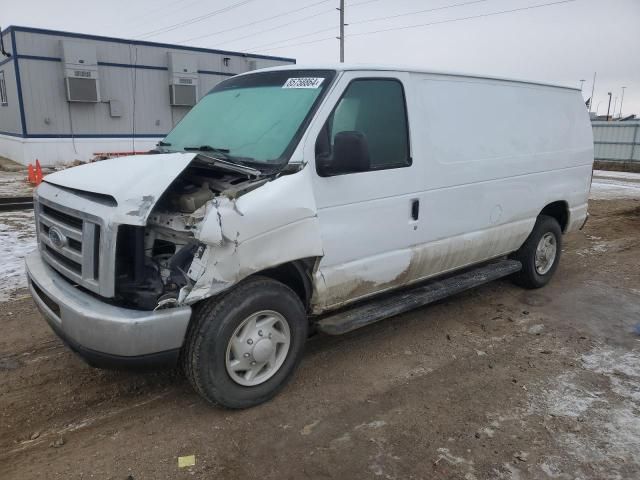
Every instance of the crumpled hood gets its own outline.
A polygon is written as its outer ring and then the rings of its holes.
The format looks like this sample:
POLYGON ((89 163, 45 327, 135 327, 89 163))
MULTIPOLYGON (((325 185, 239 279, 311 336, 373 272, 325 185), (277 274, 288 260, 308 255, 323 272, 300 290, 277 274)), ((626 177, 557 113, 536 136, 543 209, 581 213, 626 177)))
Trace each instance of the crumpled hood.
POLYGON ((144 224, 151 210, 164 192, 197 155, 196 153, 186 152, 184 153, 154 154, 120 157, 88 164, 60 171, 46 176, 45 182, 62 187, 88 192, 108 195, 114 198, 118 205, 119 221, 123 223, 144 224))

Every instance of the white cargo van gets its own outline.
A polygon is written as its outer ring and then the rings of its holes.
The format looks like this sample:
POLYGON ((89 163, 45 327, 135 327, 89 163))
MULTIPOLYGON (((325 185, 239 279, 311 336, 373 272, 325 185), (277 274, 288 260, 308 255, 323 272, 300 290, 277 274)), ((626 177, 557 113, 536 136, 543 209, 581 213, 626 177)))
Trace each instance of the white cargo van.
POLYGON ((288 381, 301 358, 306 338, 311 331, 340 334, 508 274, 526 289, 545 286, 558 266, 563 234, 582 227, 586 220, 593 158, 592 135, 587 111, 578 89, 522 81, 449 73, 344 65, 322 68, 284 67, 257 71, 230 78, 210 91, 150 154, 109 160, 69 169, 47 176, 35 195, 39 249, 26 260, 32 296, 53 330, 92 365, 106 367, 181 364, 195 389, 208 401, 236 408, 252 406, 271 398, 288 381))

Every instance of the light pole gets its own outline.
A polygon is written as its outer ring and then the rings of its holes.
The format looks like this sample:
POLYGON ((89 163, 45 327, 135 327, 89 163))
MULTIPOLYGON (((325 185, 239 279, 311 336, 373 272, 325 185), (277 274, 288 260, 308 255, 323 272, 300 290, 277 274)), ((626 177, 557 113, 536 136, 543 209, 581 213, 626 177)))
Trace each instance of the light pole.
POLYGON ((622 108, 624 97, 625 90, 627 87, 625 86, 623 86, 621 87, 622 91, 622 95, 620 107, 619 114, 619 118, 622 118, 622 108))
POLYGON ((609 99, 608 103, 607 116, 607 121, 609 121, 610 106, 611 106, 612 93, 610 92, 608 92, 609 99))
POLYGON ((582 93, 583 90, 583 86, 585 81, 586 81, 585 79, 581 79, 580 82, 580 89, 582 93))
POLYGON ((595 84, 596 80, 596 76, 597 72, 594 72, 594 76, 593 79, 591 96, 589 106, 589 115, 591 112, 594 99, 595 84))

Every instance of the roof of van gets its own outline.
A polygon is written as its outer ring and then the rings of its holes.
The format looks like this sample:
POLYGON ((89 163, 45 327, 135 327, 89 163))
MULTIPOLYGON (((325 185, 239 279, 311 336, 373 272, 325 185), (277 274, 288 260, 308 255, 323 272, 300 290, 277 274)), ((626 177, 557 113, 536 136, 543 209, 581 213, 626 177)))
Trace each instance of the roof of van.
MULTIPOLYGON (((487 75, 476 73, 421 69, 413 67, 373 64, 341 63, 335 64, 315 64, 305 65, 299 64, 278 66, 261 69, 259 71, 305 70, 305 69, 316 70, 357 71, 389 71, 451 76, 504 81, 553 87, 574 90, 581 90, 577 87, 522 79, 487 75)), ((244 73, 244 74, 253 73, 259 70, 244 73)))

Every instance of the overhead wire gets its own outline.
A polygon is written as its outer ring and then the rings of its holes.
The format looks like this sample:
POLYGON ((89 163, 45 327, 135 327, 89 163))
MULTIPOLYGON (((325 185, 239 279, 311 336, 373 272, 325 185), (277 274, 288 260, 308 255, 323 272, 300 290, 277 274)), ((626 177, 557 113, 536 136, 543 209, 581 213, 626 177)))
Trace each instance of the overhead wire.
MULTIPOLYGON (((211 37, 250 26, 253 26, 263 22, 269 21, 274 19, 289 15, 323 4, 327 3, 334 0, 323 0, 286 12, 285 12, 255 21, 232 27, 227 29, 193 37, 179 41, 178 43, 184 43, 211 37)), ((332 7, 331 11, 333 11, 332 7)))
POLYGON ((494 0, 473 0, 464 2, 437 7, 404 13, 395 15, 378 17, 356 21, 349 22, 349 25, 353 25, 373 22, 383 20, 393 19, 402 17, 407 16, 443 10, 453 8, 475 4, 488 2, 494 0))
POLYGON ((301 38, 336 29, 336 26, 321 29, 311 32, 306 32, 303 34, 287 38, 282 40, 276 41, 256 47, 249 48, 244 50, 250 50, 261 49, 267 46, 284 42, 301 38))
MULTIPOLYGON (((473 0, 465 2, 449 5, 434 8, 416 11, 390 16, 373 18, 354 22, 350 22, 350 25, 365 23, 386 19, 389 19, 429 12, 446 9, 463 6, 490 1, 492 0, 473 0)), ((288 26, 290 24, 282 24, 282 25, 239 37, 229 41, 218 44, 222 45, 240 40, 288 26)), ((316 14, 299 19, 296 21, 301 21, 316 17, 318 15, 325 13, 324 11, 316 14)), ((269 43, 269 45, 302 37, 300 36, 269 43)), ((314 33, 332 30, 334 27, 328 28, 314 33)), ((331 13, 333 9, 326 11, 331 13)), ((371 2, 362 2, 362 4, 371 2)))
POLYGON ((487 17, 499 15, 545 7, 574 2, 578 0, 558 0, 558 1, 539 4, 494 12, 489 13, 451 19, 440 21, 418 24, 382 29, 365 32, 361 32, 350 34, 351 37, 355 36, 359 36, 390 31, 404 30, 408 29, 417 28, 461 21, 487 17))
MULTIPOLYGON (((380 29, 371 31, 359 32, 350 34, 349 37, 369 35, 379 33, 393 31, 427 27, 438 25, 494 16, 535 9, 563 4, 571 3, 579 0, 559 0, 554 2, 550 2, 511 9, 493 12, 432 22, 409 25, 380 29)), ((335 37, 327 37, 306 42, 269 47, 275 43, 279 43, 300 37, 300 36, 260 46, 254 47, 248 50, 255 50, 259 49, 264 51, 275 50, 292 46, 302 45, 316 43, 333 39, 335 37)), ((320 31, 314 32, 319 33, 320 31)))
MULTIPOLYGON (((215 45, 224 45, 238 41, 244 39, 254 37, 261 34, 276 30, 290 26, 290 22, 289 22, 255 32, 250 33, 236 38, 218 43, 215 45)), ((326 13, 334 12, 334 9, 324 11, 320 12, 304 17, 294 20, 297 22, 301 22, 310 19, 315 18, 326 13)), ((332 30, 335 27, 331 27, 332 30)), ((323 30, 327 32, 327 29, 323 30)))
POLYGON ((197 23, 222 13, 225 13, 236 8, 243 6, 255 0, 241 0, 241 1, 220 9, 213 11, 207 13, 181 22, 144 33, 138 36, 139 39, 143 39, 152 37, 190 25, 197 23))
MULTIPOLYGON (((454 4, 428 9, 410 12, 396 15, 379 17, 348 23, 351 25, 396 18, 404 16, 412 15, 457 7, 486 2, 492 0, 474 0, 470 1, 454 4)), ((326 31, 332 30, 336 27, 331 27, 329 28, 310 33, 305 34, 279 41, 271 42, 263 46, 267 47, 275 44, 299 38, 316 33, 320 33, 326 31)), ((372 1, 361 2, 360 5, 379 0, 370 0, 372 1)), ((246 36, 237 38, 236 40, 249 37, 254 35, 248 35, 246 36)))

